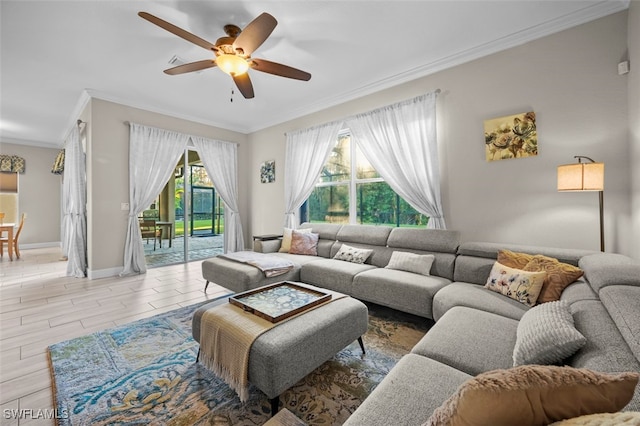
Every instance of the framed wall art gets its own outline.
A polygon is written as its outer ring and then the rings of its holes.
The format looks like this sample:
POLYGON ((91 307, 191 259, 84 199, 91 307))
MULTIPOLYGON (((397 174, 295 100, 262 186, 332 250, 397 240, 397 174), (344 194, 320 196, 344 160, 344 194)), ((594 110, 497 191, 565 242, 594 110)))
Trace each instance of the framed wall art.
POLYGON ((271 183, 275 181, 275 160, 270 160, 262 163, 260 170, 260 177, 261 183, 271 183))
POLYGON ((538 147, 535 112, 529 112, 491 119, 484 121, 485 143, 486 162, 506 159, 530 157, 538 155, 538 147))

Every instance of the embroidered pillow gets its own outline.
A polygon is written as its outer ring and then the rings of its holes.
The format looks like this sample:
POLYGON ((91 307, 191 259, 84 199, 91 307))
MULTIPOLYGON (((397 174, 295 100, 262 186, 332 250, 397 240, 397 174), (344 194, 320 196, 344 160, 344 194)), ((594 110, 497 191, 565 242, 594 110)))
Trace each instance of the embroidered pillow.
POLYGON ((435 259, 434 255, 423 255, 407 252, 394 251, 392 254, 388 264, 386 268, 416 273, 428 276, 430 275, 431 266, 435 259))
POLYGON ((545 271, 547 274, 541 291, 538 297, 537 303, 542 303, 559 300, 562 292, 569 285, 582 276, 584 272, 579 268, 572 265, 560 262, 557 259, 541 255, 537 255, 522 269, 526 271, 545 271))
POLYGON ((493 425, 516 425, 523 426, 548 424, 557 421, 589 414, 619 411, 627 405, 633 396, 640 375, 636 372, 609 374, 569 367, 530 365, 483 373, 463 383, 451 397, 435 410, 424 426, 493 425))
POLYGON ((493 291, 503 294, 528 306, 534 306, 543 284, 547 272, 529 272, 518 269, 508 267, 498 262, 495 262, 485 287, 493 291))
POLYGON ((373 250, 369 249, 365 249, 357 248, 343 244, 342 245, 339 250, 333 258, 333 259, 346 261, 348 262, 361 264, 365 262, 370 255, 372 254, 373 250))
POLYGON ((529 364, 552 364, 562 361, 572 355, 585 345, 587 340, 575 327, 569 304, 565 301, 552 301, 532 308, 523 315, 517 326, 516 339, 513 355, 514 366, 529 364))
MULTIPOLYGON (((289 228, 284 228, 283 232, 283 236, 279 252, 289 253, 291 246, 292 237, 292 233, 293 229, 289 228)), ((303 228, 295 230, 304 233, 310 233, 312 228, 303 228)))
POLYGON ((306 232, 300 232, 296 230, 292 230, 292 235, 291 245, 289 253, 293 254, 308 255, 317 256, 317 249, 319 234, 317 234, 306 232))

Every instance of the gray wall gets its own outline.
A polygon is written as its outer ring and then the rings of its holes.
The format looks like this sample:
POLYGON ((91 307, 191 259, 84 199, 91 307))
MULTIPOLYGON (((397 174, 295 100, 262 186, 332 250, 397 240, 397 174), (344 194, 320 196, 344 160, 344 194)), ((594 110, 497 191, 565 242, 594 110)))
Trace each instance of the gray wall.
MULTIPOLYGON (((88 262, 89 276, 93 278, 118 274, 122 270, 127 226, 128 211, 121 210, 121 203, 129 203, 129 182, 128 175, 129 153, 129 127, 125 122, 133 122, 189 134, 238 143, 238 159, 241 168, 247 156, 246 136, 238 133, 107 101, 93 98, 83 116, 88 115, 87 175, 88 198, 87 202, 88 224, 88 262)), ((240 190, 240 208, 244 226, 247 226, 247 193, 240 190)), ((239 185, 242 189, 247 186, 245 179, 246 174, 240 169, 239 174, 239 185)))
POLYGON ((26 213, 27 217, 19 240, 21 248, 30 248, 60 245, 60 230, 61 210, 60 197, 62 182, 62 178, 50 172, 59 149, 55 149, 32 146, 14 144, 2 142, 0 150, 2 154, 21 156, 26 162, 25 172, 18 175, 18 186, 19 190, 18 209, 19 214, 26 213))
POLYGON ((442 92, 438 100, 438 125, 444 211, 448 228, 461 231, 462 240, 506 242, 599 250, 598 199, 596 193, 557 193, 556 188, 556 166, 574 162, 573 155, 585 155, 605 163, 605 209, 607 250, 628 254, 632 253, 630 183, 628 128, 627 76, 617 75, 617 65, 627 52, 627 12, 622 12, 380 92, 252 134, 249 138, 252 146, 251 169, 251 206, 270 206, 251 216, 251 233, 279 232, 283 226, 284 202, 283 183, 285 132, 308 127, 369 110, 440 88, 442 92), (531 110, 537 113, 539 156, 487 163, 484 157, 483 120, 531 110), (266 159, 276 159, 276 184, 259 184, 258 165, 266 159))
POLYGON ((630 193, 632 201, 633 223, 631 238, 633 242, 632 255, 635 258, 640 259, 640 2, 636 1, 632 1, 628 13, 628 41, 629 59, 631 63, 631 70, 628 76, 628 101, 629 133, 630 148, 631 154, 629 157, 630 166, 632 174, 632 181, 630 193))

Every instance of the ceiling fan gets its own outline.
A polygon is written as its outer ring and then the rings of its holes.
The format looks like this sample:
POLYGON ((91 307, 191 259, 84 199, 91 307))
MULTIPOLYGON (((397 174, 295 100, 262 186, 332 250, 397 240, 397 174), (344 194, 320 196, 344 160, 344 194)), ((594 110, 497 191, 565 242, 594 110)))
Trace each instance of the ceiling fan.
POLYGON ((140 17, 186 40, 215 53, 214 58, 184 64, 164 70, 165 74, 174 75, 197 71, 218 66, 221 70, 230 75, 241 93, 246 98, 254 98, 253 86, 248 73, 249 68, 255 70, 283 77, 306 81, 310 80, 311 74, 295 68, 263 59, 252 58, 251 54, 268 38, 277 25, 276 19, 268 13, 263 13, 251 22, 242 30, 237 26, 229 24, 224 26, 224 30, 227 36, 220 38, 213 44, 185 30, 146 12, 138 12, 140 17))

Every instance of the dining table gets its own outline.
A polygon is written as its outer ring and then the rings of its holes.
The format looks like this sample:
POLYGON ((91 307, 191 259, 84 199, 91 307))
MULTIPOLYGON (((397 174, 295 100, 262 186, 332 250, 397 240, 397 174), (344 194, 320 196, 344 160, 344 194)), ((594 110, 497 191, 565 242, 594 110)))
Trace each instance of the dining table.
POLYGON ((14 229, 16 225, 15 223, 2 223, 0 226, 0 237, 2 237, 5 231, 7 233, 8 239, 7 246, 8 244, 9 257, 11 261, 13 260, 14 244, 14 229))
POLYGON ((172 247, 173 229, 173 222, 171 221, 155 221, 156 227, 160 228, 161 234, 160 246, 162 247, 162 240, 165 236, 164 232, 164 228, 166 227, 168 231, 169 248, 170 247, 172 247))

